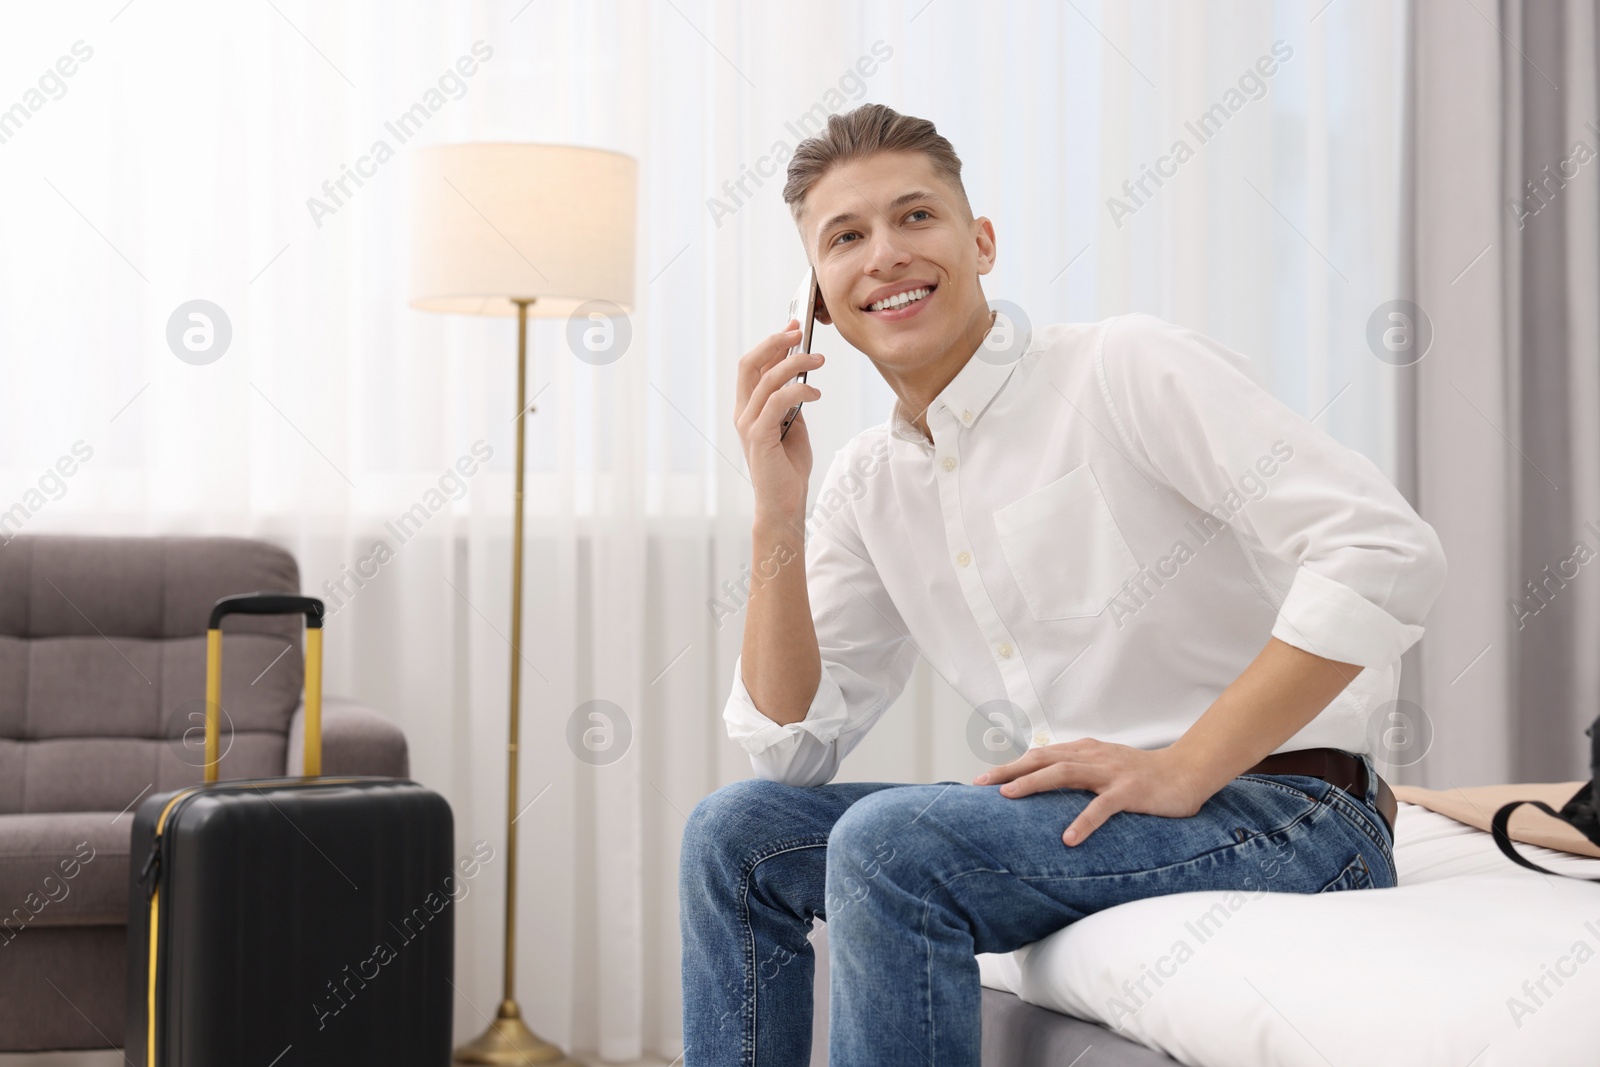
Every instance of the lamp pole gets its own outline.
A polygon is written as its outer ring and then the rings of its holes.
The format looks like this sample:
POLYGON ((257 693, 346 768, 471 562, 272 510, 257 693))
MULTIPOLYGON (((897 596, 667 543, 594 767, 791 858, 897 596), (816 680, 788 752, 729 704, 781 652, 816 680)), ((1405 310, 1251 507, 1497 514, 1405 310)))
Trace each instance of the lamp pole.
POLYGON ((523 501, 528 307, 535 302, 529 298, 512 298, 517 308, 517 403, 513 527, 513 565, 508 756, 508 779, 506 820, 506 891, 504 925, 503 994, 495 1020, 481 1036, 456 1051, 455 1062, 464 1064, 535 1065, 539 1067, 581 1067, 558 1048, 538 1037, 523 1021, 514 993, 515 977, 517 855, 517 817, 520 720, 520 658, 523 575, 523 501))

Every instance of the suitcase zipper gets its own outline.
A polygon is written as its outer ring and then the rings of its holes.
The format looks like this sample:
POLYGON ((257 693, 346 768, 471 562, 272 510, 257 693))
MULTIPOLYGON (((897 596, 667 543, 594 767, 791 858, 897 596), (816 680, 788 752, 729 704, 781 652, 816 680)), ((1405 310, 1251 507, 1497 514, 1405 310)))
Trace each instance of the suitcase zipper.
MULTIPOLYGON (((166 804, 156 822, 150 853, 141 869, 139 882, 149 895, 149 926, 147 1004, 147 1050, 146 1067, 155 1067, 157 958, 160 877, 161 873, 160 849, 166 823, 177 804, 205 790, 207 786, 198 786, 176 793, 166 804)), ((274 788, 320 785, 347 784, 364 780, 360 778, 317 778, 287 779, 271 783, 274 788)), ((216 792, 237 790, 242 787, 230 784, 220 787, 211 784, 209 791, 216 792)), ((243 788, 256 788, 264 782, 246 784, 243 788)))

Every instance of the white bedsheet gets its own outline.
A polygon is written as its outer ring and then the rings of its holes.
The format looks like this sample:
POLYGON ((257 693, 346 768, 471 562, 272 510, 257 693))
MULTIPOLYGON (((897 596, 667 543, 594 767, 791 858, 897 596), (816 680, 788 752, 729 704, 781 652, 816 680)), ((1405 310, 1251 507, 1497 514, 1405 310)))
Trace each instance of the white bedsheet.
MULTIPOLYGON (((1600 885, 1526 871, 1503 857, 1488 834, 1415 805, 1400 803, 1396 831, 1397 887, 1328 894, 1187 893, 1136 901, 1100 912, 1015 953, 978 956, 984 985, 1014 992, 1025 1001, 1099 1023, 1194 1067, 1594 1067, 1600 1063, 1600 885)), ((1600 877, 1600 861, 1522 845, 1522 854, 1549 869, 1600 877)))

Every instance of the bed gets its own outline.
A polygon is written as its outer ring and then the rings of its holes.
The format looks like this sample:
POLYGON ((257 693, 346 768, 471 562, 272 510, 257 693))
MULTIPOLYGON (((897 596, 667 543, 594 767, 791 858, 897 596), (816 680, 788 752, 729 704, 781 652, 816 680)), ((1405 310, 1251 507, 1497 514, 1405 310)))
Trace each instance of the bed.
MULTIPOLYGON (((1185 893, 1133 902, 1096 914, 1013 954, 981 955, 985 1067, 1342 1067, 1499 1067, 1596 1065, 1600 1056, 1600 884, 1547 876, 1515 866, 1500 854, 1489 834, 1415 804, 1401 802, 1396 821, 1397 887, 1332 895, 1185 893)), ((1600 878, 1600 861, 1524 844, 1521 853, 1553 871, 1600 878)))

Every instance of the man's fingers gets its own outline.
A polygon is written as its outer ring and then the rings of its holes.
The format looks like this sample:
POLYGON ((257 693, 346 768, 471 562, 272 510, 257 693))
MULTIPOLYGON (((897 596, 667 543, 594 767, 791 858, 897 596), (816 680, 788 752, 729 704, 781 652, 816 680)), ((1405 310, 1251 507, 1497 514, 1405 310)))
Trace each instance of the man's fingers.
POLYGON ((761 377, 775 362, 783 358, 799 339, 798 321, 791 317, 783 330, 770 335, 744 355, 738 363, 735 393, 735 417, 744 412, 749 403, 750 397, 761 377))
POLYGON ((973 784, 982 784, 993 785, 1011 781, 1020 775, 1043 765, 1048 761, 1044 750, 1039 747, 1029 750, 1016 760, 995 767, 974 779, 973 784))
POLYGON ((1097 829, 1113 814, 1122 809, 1106 794, 1097 794, 1066 830, 1063 835, 1065 845, 1072 846, 1079 844, 1097 829))
POLYGON ((977 785, 994 785, 1009 781, 1018 773, 1015 762, 991 768, 989 771, 980 774, 974 778, 972 784, 977 785))
POLYGON ((1045 766, 1020 775, 1001 787, 1001 794, 1010 798, 1024 797, 1034 793, 1063 788, 1080 787, 1077 780, 1079 776, 1073 765, 1062 762, 1052 762, 1045 766))
MULTIPOLYGON (((736 421, 742 428, 747 423, 752 426, 774 407, 773 399, 781 394, 788 399, 782 402, 783 411, 796 403, 818 398, 821 394, 819 390, 798 378, 801 373, 816 369, 826 359, 821 353, 786 353, 762 372, 752 389, 747 408, 736 421), (789 386, 796 386, 787 393, 782 391, 789 386)), ((772 414, 774 421, 780 416, 772 414)))

